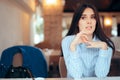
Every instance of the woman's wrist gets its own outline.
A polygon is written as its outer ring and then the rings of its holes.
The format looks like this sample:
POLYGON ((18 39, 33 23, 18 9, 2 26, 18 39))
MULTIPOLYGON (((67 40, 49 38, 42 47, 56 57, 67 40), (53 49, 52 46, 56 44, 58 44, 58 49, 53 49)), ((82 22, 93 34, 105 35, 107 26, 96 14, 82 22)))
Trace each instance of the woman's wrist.
POLYGON ((106 43, 104 42, 102 42, 102 44, 101 49, 106 50, 107 50, 108 47, 106 43))
POLYGON ((71 51, 75 51, 76 49, 76 44, 72 43, 71 42, 70 49, 71 51))

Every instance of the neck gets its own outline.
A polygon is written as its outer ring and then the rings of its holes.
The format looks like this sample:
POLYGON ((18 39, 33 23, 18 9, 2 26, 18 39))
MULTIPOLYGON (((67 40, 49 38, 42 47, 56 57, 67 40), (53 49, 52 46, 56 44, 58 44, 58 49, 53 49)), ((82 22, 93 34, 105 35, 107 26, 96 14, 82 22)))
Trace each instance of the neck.
POLYGON ((88 34, 87 36, 90 42, 91 40, 92 42, 93 36, 93 34, 88 34))

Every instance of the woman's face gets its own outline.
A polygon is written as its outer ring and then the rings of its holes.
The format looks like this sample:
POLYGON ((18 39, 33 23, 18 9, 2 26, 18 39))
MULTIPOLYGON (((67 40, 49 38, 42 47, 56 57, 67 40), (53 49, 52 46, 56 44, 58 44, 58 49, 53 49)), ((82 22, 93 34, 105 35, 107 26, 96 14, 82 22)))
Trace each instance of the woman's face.
POLYGON ((81 17, 79 21, 79 26, 78 24, 79 28, 79 31, 81 31, 86 34, 88 35, 92 35, 95 29, 96 25, 96 23, 95 14, 91 8, 86 8, 83 12, 81 17))

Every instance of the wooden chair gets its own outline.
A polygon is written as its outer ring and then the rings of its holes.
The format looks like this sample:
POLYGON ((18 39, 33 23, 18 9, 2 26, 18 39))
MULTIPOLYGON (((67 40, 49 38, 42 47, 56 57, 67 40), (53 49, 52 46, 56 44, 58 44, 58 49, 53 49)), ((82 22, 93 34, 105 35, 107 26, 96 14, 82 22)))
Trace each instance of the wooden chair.
POLYGON ((14 67, 22 66, 23 62, 22 54, 20 53, 16 53, 13 57, 13 63, 12 63, 14 67))
POLYGON ((60 57, 59 60, 59 69, 60 75, 63 79, 63 77, 67 77, 67 72, 65 62, 63 57, 60 57))

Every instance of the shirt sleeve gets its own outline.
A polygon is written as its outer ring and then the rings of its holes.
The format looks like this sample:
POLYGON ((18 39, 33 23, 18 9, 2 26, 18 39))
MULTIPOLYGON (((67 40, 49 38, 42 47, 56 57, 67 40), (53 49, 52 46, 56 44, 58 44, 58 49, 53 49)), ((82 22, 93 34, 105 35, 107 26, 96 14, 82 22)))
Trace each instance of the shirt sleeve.
POLYGON ((68 75, 73 78, 81 78, 83 71, 83 65, 81 60, 80 55, 78 51, 79 47, 77 45, 76 50, 77 51, 72 52, 70 49, 70 44, 72 40, 67 37, 68 38, 64 38, 62 41, 62 47, 63 55, 64 57, 67 70, 67 75, 68 75))
POLYGON ((108 48, 109 49, 105 50, 100 49, 98 57, 95 68, 95 73, 97 77, 106 77, 109 72, 110 68, 111 61, 112 55, 112 51, 113 53, 112 48, 108 47, 108 48))

